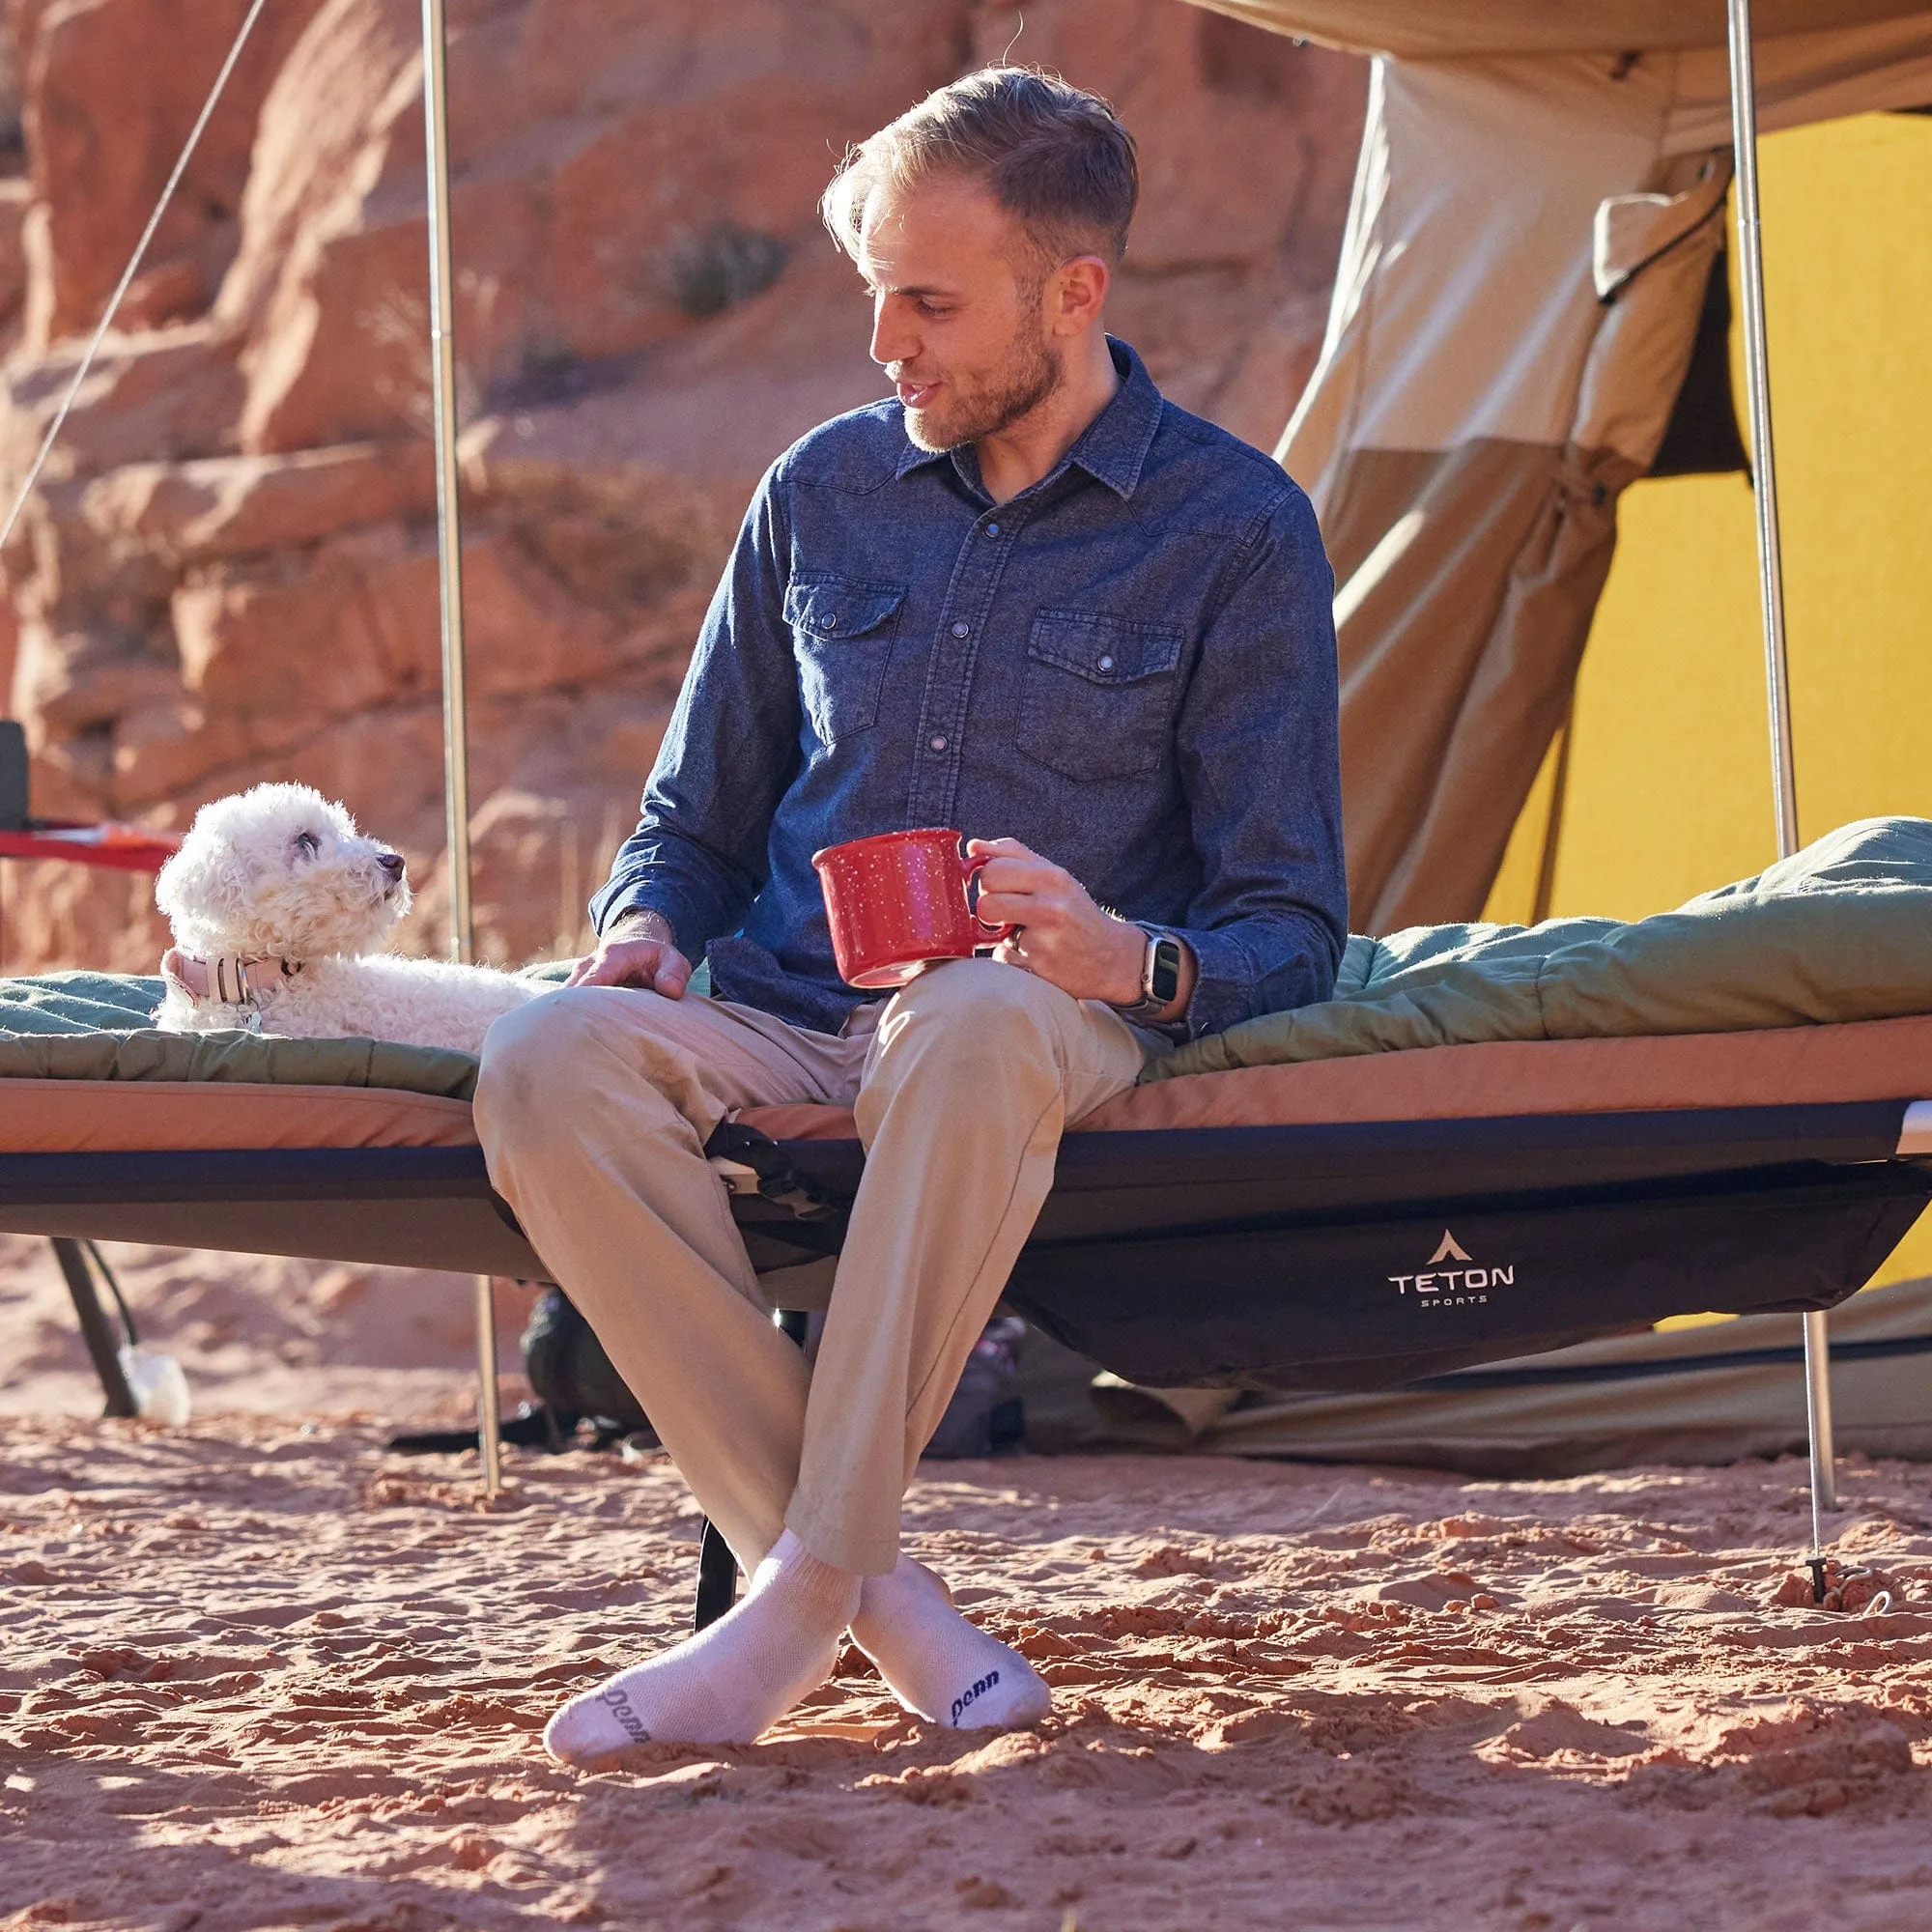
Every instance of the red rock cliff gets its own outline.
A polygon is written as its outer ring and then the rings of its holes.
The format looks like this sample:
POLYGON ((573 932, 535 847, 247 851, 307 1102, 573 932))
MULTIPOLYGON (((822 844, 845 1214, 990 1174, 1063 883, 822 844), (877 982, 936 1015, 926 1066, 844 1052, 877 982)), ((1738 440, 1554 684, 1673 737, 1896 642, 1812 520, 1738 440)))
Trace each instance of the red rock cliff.
MULTIPOLYGON (((836 156, 938 83, 1008 50, 1109 95, 1141 140, 1145 197, 1112 316, 1176 399, 1268 444, 1312 364, 1350 185, 1365 75, 1360 64, 1163 0, 452 0, 450 70, 477 923, 482 956, 509 960, 579 944, 583 901, 629 825, 703 609, 752 485, 772 457, 817 420, 879 395, 858 282, 817 225, 814 205, 836 156)), ((268 777, 312 781, 404 848, 427 893, 410 943, 440 951, 441 768, 432 471, 429 458, 419 14, 410 0, 278 0, 266 11, 5 557, 0 657, 33 750, 36 810, 183 824, 201 801, 268 777)), ((8 14, 21 135, 1 117, 0 311, 11 345, 0 410, 0 478, 11 500, 244 12, 246 0, 14 0, 8 14)), ((15 866, 5 879, 7 969, 57 961, 152 970, 162 940, 143 881, 15 866)))

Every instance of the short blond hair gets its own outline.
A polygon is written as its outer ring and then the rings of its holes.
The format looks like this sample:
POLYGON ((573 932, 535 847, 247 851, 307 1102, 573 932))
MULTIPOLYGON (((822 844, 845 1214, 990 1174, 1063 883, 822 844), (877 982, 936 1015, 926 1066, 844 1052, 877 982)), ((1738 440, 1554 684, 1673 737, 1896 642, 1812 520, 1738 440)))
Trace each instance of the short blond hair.
POLYGON ((904 191, 938 176, 952 175, 983 185, 1025 233, 1038 273, 1081 254, 1095 254, 1117 267, 1123 255, 1139 190, 1135 143, 1107 101, 1038 69, 1002 65, 976 71, 938 90, 847 154, 821 199, 821 213, 835 240, 856 260, 867 202, 881 185, 904 191))

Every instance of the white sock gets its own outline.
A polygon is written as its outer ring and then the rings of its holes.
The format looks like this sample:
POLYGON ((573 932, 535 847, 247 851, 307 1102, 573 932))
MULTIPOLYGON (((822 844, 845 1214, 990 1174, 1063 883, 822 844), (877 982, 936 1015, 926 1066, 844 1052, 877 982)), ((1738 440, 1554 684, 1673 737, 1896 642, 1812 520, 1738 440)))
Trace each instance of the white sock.
POLYGON ((634 1745, 655 1742, 748 1744, 832 1674, 842 1632, 859 1605, 860 1578, 813 1558, 795 1535, 787 1530, 753 1576, 747 1595, 719 1622, 643 1663, 624 1670, 560 1707, 543 1733, 547 1749, 562 1762, 592 1770, 634 1745))
POLYGON ((1018 1653, 974 1626, 952 1606, 946 1584, 930 1571, 901 1553, 893 1574, 864 1577, 860 1607, 850 1626, 855 1642, 874 1662, 898 1701, 921 1718, 949 1729, 1015 1728, 1037 1723, 1049 1713, 1050 1690, 1018 1653))

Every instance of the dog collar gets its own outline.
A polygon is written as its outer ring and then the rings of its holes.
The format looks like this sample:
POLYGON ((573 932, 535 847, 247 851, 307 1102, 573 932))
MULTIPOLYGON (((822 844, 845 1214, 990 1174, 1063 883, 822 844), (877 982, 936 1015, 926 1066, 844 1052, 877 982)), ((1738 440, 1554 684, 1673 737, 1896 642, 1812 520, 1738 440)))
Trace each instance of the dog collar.
POLYGON ((161 960, 162 977, 198 1004, 255 1005, 265 971, 271 968, 284 980, 301 973, 302 962, 270 955, 257 956, 220 955, 205 960, 171 947, 161 960))

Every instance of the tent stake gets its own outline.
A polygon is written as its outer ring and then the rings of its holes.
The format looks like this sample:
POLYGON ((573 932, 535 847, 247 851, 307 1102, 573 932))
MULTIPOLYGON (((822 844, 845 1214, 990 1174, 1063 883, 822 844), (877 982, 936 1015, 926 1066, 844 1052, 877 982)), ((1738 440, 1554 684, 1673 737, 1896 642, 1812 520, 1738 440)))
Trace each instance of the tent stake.
MULTIPOLYGON (((1757 124, 1750 0, 1728 0, 1728 36, 1747 392, 1751 428, 1759 580, 1764 629, 1773 776, 1779 857, 1789 857, 1799 849, 1799 834, 1782 576, 1780 529, 1770 400, 1757 161, 1757 124)), ((1825 1312, 1811 1312, 1803 1317, 1814 1553, 1823 1549, 1822 1516, 1837 1507, 1830 1388, 1829 1326, 1825 1312)))
MULTIPOLYGON (((431 384, 436 469, 450 948, 452 957, 465 963, 473 957, 470 876, 466 684, 455 379, 444 0, 423 0, 423 53, 427 163, 431 384)), ((489 1276, 478 1276, 475 1283, 479 1445, 486 1496, 495 1497, 500 1486, 496 1320, 489 1276)))

